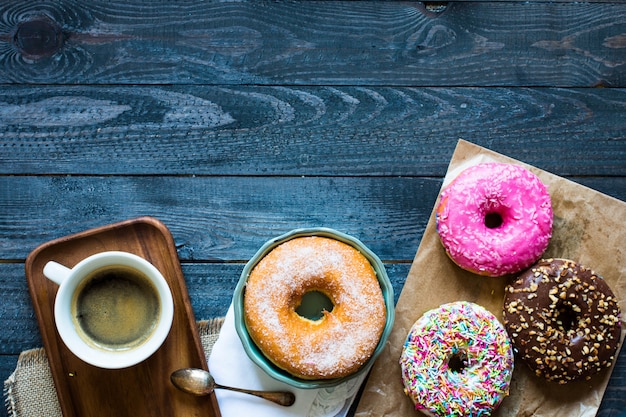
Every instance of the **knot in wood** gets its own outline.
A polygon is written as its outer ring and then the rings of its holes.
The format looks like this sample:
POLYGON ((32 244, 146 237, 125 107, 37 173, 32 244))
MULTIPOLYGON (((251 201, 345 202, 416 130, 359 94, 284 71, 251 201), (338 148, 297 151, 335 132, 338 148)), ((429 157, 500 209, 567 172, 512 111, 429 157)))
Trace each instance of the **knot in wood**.
POLYGON ((46 16, 39 16, 19 23, 15 31, 13 38, 14 44, 23 55, 33 59, 37 59, 49 57, 53 55, 62 47, 64 39, 61 29, 57 23, 46 16))
POLYGON ((448 9, 448 1, 426 1, 418 3, 418 9, 425 15, 429 17, 436 17, 440 15, 448 9))

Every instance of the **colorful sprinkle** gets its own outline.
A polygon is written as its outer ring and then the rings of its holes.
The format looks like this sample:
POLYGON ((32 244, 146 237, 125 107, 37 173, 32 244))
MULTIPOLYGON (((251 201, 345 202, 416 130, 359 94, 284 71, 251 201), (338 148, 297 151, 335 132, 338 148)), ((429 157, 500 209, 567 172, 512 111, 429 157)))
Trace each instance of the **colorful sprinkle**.
POLYGON ((436 416, 465 417, 489 416, 494 409, 498 407, 503 398, 508 395, 514 360, 510 341, 504 328, 493 314, 482 307, 473 303, 462 301, 443 305, 427 312, 415 323, 408 334, 400 360, 405 393, 413 400, 417 409, 430 413, 436 416))
POLYGON ((499 163, 483 163, 466 168, 442 191, 436 212, 437 228, 441 241, 447 253, 454 262, 462 268, 480 275, 493 276, 500 276, 521 271, 536 262, 545 250, 551 238, 553 222, 553 213, 550 196, 545 186, 538 177, 522 166, 499 163))

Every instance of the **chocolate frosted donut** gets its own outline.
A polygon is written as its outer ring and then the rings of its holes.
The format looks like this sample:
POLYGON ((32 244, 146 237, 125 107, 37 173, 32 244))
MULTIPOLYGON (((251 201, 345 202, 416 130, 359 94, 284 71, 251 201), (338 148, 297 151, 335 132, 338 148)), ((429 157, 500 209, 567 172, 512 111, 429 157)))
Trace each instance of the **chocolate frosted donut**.
POLYGON ((548 380, 563 383, 582 378, 588 379, 594 374, 608 367, 613 363, 619 343, 621 331, 620 310, 616 298, 606 282, 591 270, 570 260, 560 259, 548 259, 540 261, 507 287, 504 305, 504 323, 516 349, 522 358, 538 376, 543 376, 548 380))

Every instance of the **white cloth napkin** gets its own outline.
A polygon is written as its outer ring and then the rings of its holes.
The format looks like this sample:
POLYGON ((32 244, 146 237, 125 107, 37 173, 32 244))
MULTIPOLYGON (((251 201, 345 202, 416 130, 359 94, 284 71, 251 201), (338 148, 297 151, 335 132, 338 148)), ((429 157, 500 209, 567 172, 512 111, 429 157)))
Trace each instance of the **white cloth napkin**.
POLYGON ((263 370, 251 361, 246 354, 235 329, 234 320, 234 311, 231 304, 227 313, 218 338, 209 357, 208 366, 215 379, 219 384, 241 388, 260 390, 288 390, 294 393, 296 398, 295 404, 289 407, 281 406, 257 397, 221 389, 216 390, 216 395, 222 416, 227 417, 253 416, 258 417, 342 417, 346 416, 357 392, 364 380, 366 374, 343 383, 333 388, 313 389, 298 389, 285 384, 266 375, 263 370))

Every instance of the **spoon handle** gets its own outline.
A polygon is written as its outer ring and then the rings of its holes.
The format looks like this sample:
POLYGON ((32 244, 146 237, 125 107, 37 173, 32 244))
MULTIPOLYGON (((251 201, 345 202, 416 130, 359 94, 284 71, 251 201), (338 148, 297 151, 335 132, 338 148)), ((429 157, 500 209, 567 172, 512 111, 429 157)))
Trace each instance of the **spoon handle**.
POLYGON ((252 395, 268 400, 280 405, 285 406, 291 406, 295 401, 295 396, 293 393, 286 391, 260 391, 243 389, 224 386, 217 384, 216 383, 215 387, 252 395))

